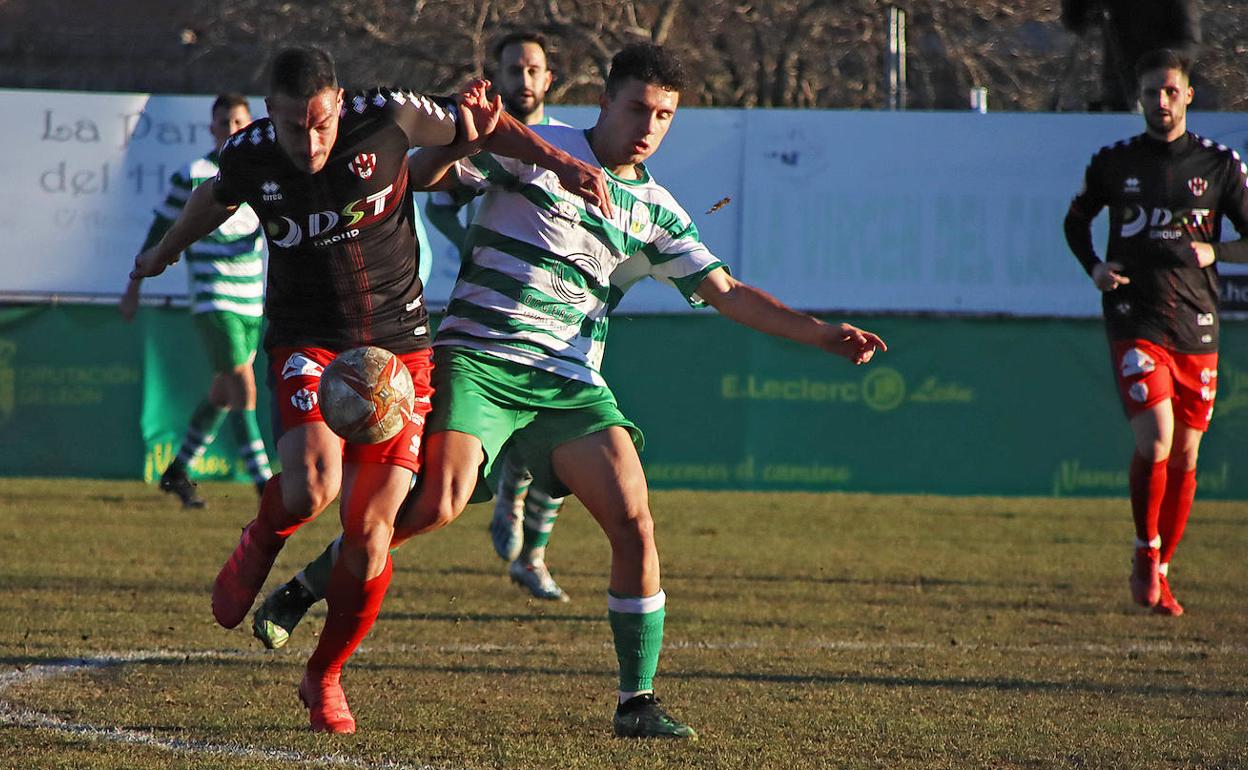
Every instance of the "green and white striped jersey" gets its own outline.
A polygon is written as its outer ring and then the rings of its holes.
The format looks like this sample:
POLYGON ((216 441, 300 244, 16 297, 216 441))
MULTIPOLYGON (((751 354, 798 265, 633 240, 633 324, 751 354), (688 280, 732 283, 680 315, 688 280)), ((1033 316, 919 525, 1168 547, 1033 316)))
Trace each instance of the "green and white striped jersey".
MULTIPOLYGON (((250 207, 243 203, 225 223, 185 251, 192 313, 224 311, 255 317, 263 316, 264 274, 264 240, 258 217, 250 207)), ((216 150, 184 166, 171 176, 169 193, 163 203, 154 210, 156 218, 148 238, 148 245, 154 244, 175 220, 185 205, 193 189, 208 180, 215 178, 218 172, 216 150)))
MULTIPOLYGON (((676 287, 695 308, 703 304, 695 290, 704 278, 722 264, 700 241, 696 227, 674 198, 639 165, 640 180, 623 180, 607 172, 615 214, 606 220, 597 209, 587 210, 584 200, 562 189, 554 173, 516 160, 482 153, 455 164, 460 183, 487 191, 469 229, 465 259, 434 345, 467 347, 578 381, 605 386, 600 366, 607 333, 608 315, 631 286, 647 275, 676 287)), ((592 165, 598 165, 584 130, 567 127, 543 126, 533 128, 547 142, 592 165)))
MULTIPOLYGON (((476 199, 483 194, 482 190, 472 188, 453 191, 431 191, 425 209, 426 217, 445 238, 457 248, 462 250, 463 242, 466 237, 466 230, 459 220, 461 210, 466 209, 466 221, 470 223, 474 217, 477 206, 476 199)), ((565 126, 569 125, 544 113, 542 120, 533 126, 565 126)))

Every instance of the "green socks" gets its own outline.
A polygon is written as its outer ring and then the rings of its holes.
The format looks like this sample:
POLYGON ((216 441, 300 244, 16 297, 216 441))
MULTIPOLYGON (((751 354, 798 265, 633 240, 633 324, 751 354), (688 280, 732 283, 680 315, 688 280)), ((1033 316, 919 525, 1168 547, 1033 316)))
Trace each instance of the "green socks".
POLYGON ((651 597, 625 597, 608 592, 608 615, 613 634, 620 672, 620 691, 631 692, 652 690, 662 644, 665 613, 665 593, 661 590, 651 597))

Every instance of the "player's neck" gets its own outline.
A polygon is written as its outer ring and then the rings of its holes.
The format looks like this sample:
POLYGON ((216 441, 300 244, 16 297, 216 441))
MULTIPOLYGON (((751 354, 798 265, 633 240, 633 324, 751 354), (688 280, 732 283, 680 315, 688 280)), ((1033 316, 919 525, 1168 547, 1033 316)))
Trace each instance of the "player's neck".
POLYGON ((533 111, 526 115, 512 115, 527 126, 542 125, 545 119, 543 106, 539 104, 533 111))
POLYGON ((615 176, 624 180, 636 180, 642 177, 636 165, 630 162, 617 163, 612 161, 608 156, 608 150, 599 139, 599 132, 589 129, 589 142, 596 159, 601 166, 615 176))
POLYGON ((1180 123, 1175 125, 1168 132, 1157 131, 1150 127, 1146 128, 1146 135, 1155 140, 1162 143, 1169 144, 1184 136, 1187 132, 1185 120, 1180 123))

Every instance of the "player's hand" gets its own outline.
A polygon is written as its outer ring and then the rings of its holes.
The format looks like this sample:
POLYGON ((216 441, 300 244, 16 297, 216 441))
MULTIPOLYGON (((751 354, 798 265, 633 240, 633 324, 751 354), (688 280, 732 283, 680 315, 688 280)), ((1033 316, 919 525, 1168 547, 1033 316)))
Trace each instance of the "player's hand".
POLYGON ((1190 241, 1190 251, 1187 256, 1187 260, 1196 267, 1203 268, 1207 267, 1213 264, 1216 260, 1214 249, 1212 244, 1198 241, 1190 241))
POLYGON ((561 185, 570 192, 584 199, 587 203, 597 206, 605 217, 611 217, 613 213, 610 191, 603 169, 592 166, 568 155, 568 162, 555 172, 561 185))
POLYGON ((158 245, 145 250, 136 256, 134 267, 128 276, 132 281, 159 275, 170 265, 178 261, 177 255, 171 260, 166 261, 159 249, 158 245))
POLYGON ((870 362, 877 351, 886 351, 887 347, 883 340, 875 334, 844 323, 839 325, 828 325, 820 345, 823 350, 844 357, 856 365, 861 365, 870 362))
POLYGON ((131 321, 135 316, 139 302, 140 290, 140 281, 132 278, 128 283, 119 303, 118 311, 124 321, 131 321))
POLYGON ((456 97, 460 107, 463 134, 456 144, 457 148, 464 150, 468 154, 473 154, 480 150, 482 144, 495 129, 501 116, 503 109, 501 98, 496 96, 492 101, 487 94, 491 81, 480 79, 471 82, 463 88, 456 97))
POLYGON ((1104 292, 1113 291, 1121 285, 1129 284, 1131 280, 1121 273, 1123 266, 1116 262, 1105 262, 1096 264, 1092 271, 1092 279, 1097 288, 1104 292))

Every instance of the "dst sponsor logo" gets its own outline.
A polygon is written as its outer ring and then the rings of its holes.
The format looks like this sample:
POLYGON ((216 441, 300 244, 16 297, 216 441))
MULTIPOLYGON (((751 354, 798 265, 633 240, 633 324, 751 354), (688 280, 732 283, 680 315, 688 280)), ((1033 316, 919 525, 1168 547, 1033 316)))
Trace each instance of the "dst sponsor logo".
POLYGON ((312 245, 323 247, 358 236, 362 227, 382 218, 395 202, 403 196, 397 195, 390 200, 386 199, 396 190, 392 184, 377 192, 348 204, 339 212, 329 210, 314 212, 306 215, 306 225, 286 215, 266 223, 265 228, 273 246, 285 249, 295 248, 307 238, 319 238, 312 245), (343 229, 335 232, 340 225, 343 229))
POLYGON ((1135 205, 1124 208, 1119 234, 1123 239, 1138 236, 1147 230, 1149 239, 1172 240, 1180 240, 1189 236, 1189 228, 1201 228, 1207 224, 1208 209, 1173 210, 1164 208, 1147 209, 1142 206, 1135 205))

